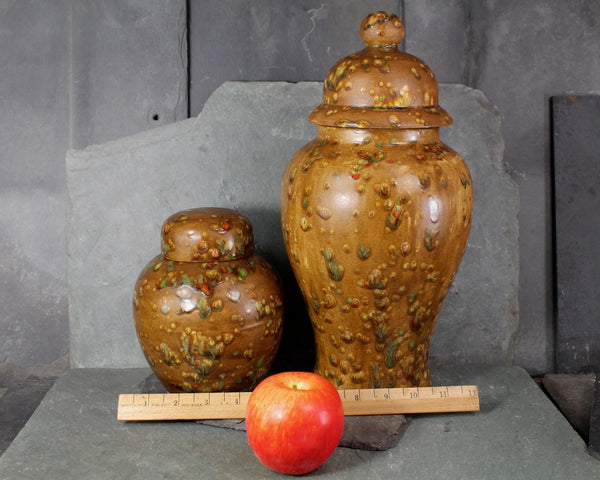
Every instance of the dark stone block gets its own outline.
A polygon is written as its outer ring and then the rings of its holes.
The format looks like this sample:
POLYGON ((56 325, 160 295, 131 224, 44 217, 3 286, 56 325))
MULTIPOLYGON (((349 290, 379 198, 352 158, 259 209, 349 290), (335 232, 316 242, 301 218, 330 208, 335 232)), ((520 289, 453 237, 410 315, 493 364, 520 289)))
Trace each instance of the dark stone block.
POLYGON ((562 413, 584 440, 588 441, 588 434, 590 426, 590 419, 595 377, 593 374, 581 375, 557 374, 549 374, 544 377, 542 382, 544 387, 562 413))
POLYGON ((343 435, 339 446, 357 449, 375 451, 387 450, 396 446, 402 437, 410 421, 410 417, 403 415, 370 415, 366 416, 350 416, 345 418, 343 435))
POLYGON ((14 375, 10 374, 0 378, 0 456, 3 453, 26 423, 40 403, 47 392, 52 386, 57 377, 46 377, 42 378, 31 376, 23 380, 18 379, 14 375))
POLYGON ((590 420, 589 439, 588 449, 591 455, 599 460, 600 460, 600 377, 596 376, 594 386, 594 391, 592 405, 592 411, 590 420))
MULTIPOLYGON (((338 446, 361 450, 376 451, 387 450, 397 445, 401 438, 411 418, 402 415, 370 415, 366 416, 349 416, 345 418, 343 435, 338 446)), ((196 423, 241 431, 245 431, 245 421, 241 419, 225 419, 221 420, 201 420, 196 423)))
POLYGON ((552 105, 554 142, 553 146, 555 223, 556 245, 556 274, 557 330, 556 335, 557 371, 564 373, 577 373, 591 366, 600 368, 600 326, 598 314, 600 310, 600 260, 597 239, 600 228, 600 163, 597 158, 600 147, 600 95, 580 96, 570 95, 553 97, 552 105))
MULTIPOLYGON (((395 446, 400 440, 409 422, 410 418, 403 415, 367 415, 365 416, 349 416, 345 418, 344 431, 339 446, 357 449, 374 451, 387 450, 395 446)), ((200 420, 196 423, 222 428, 245 431, 245 423, 243 419, 224 419, 222 420, 200 420)), ((145 378, 139 385, 140 392, 149 393, 166 393, 165 389, 154 374, 145 378)))
MULTIPOLYGON (((361 450, 376 451, 381 451, 390 449, 397 445, 401 438, 411 418, 401 415, 366 415, 364 416, 349 416, 345 417, 343 434, 339 444, 340 447, 344 447, 361 450)), ((196 423, 222 428, 245 431, 245 421, 241 419, 225 419, 221 420, 201 420, 196 423)))

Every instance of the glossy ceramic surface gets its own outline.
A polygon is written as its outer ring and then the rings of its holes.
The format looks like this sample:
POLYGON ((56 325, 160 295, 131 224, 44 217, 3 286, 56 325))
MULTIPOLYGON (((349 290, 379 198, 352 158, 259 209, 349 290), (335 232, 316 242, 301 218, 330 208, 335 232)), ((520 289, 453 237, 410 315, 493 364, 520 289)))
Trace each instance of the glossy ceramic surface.
POLYGON ((318 125, 317 137, 297 152, 284 172, 281 195, 283 236, 289 258, 309 311, 315 335, 317 351, 316 372, 326 377, 339 388, 389 387, 430 385, 428 354, 434 327, 464 251, 470 230, 473 198, 469 170, 459 155, 439 140, 439 126, 451 124, 450 116, 437 104, 437 82, 423 62, 396 49, 405 30, 397 16, 378 11, 365 19, 360 27, 366 49, 337 62, 324 82, 323 104, 311 114, 310 120, 318 125))
POLYGON ((133 300, 134 319, 140 345, 153 371, 170 392, 242 391, 250 390, 268 373, 281 339, 283 312, 283 293, 276 274, 270 265, 254 251, 252 227, 246 218, 229 209, 204 208, 180 212, 165 220, 162 229, 162 253, 149 261, 136 282, 133 300))

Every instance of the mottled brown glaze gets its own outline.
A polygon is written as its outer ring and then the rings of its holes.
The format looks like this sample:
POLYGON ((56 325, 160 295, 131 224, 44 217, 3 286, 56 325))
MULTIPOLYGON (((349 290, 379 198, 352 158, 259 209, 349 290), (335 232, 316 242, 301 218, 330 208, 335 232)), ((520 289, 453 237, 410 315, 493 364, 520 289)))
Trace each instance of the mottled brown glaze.
MULTIPOLYGON (((324 84, 323 104, 309 118, 317 125, 317 138, 300 149, 289 163, 282 180, 282 229, 288 256, 306 302, 314 329, 317 351, 316 372, 327 378, 338 388, 425 386, 431 384, 428 363, 430 341, 446 295, 460 263, 470 231, 473 196, 469 170, 458 154, 440 141, 438 127, 451 122, 449 115, 437 105, 437 81, 424 69, 416 86, 409 82, 417 77, 403 60, 390 70, 373 69, 361 74, 361 87, 368 91, 384 85, 408 85, 407 91, 414 93, 406 106, 387 101, 365 105, 362 91, 353 97, 350 93, 355 84, 337 102, 344 101, 346 113, 358 115, 349 123, 331 122, 332 115, 323 114, 333 101, 332 72, 337 79, 340 62, 330 72, 324 84), (436 110, 429 122, 385 121, 390 118, 424 118, 418 113, 431 108, 436 110), (361 123, 365 115, 380 120, 361 123)), ((403 55, 396 48, 403 34, 399 18, 381 11, 367 17, 361 27, 375 30, 362 38, 367 42, 367 49, 347 58, 360 63, 362 58, 403 55), (376 46, 377 32, 381 32, 381 46, 376 46)), ((353 78, 346 72, 344 80, 353 78)))
POLYGON ((252 227, 245 217, 229 209, 205 208, 182 211, 168 218, 162 226, 162 253, 149 261, 136 282, 133 299, 133 312, 138 338, 144 354, 153 371, 170 392, 249 391, 268 373, 281 340, 283 312, 283 294, 277 275, 264 258, 254 252, 252 227))
POLYGON ((398 50, 397 46, 404 38, 404 26, 397 16, 384 12, 376 12, 366 17, 361 24, 360 32, 366 48, 337 62, 327 75, 324 84, 322 104, 311 113, 308 120, 319 125, 353 128, 415 128, 448 126, 453 122, 450 115, 438 105, 438 85, 432 70, 419 58, 398 50))

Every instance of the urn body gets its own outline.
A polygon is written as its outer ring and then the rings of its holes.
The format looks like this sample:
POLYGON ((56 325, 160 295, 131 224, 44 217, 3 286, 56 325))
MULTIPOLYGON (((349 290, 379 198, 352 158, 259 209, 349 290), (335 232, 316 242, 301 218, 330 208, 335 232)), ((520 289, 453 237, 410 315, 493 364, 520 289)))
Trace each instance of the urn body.
POLYGON ((283 176, 281 196, 282 231, 287 252, 311 319, 316 343, 316 371, 339 388, 356 388, 422 386, 431 384, 428 357, 433 331, 449 288, 456 274, 470 231, 473 198, 470 172, 458 154, 439 140, 439 128, 452 124, 452 118, 438 103, 438 84, 432 71, 421 59, 397 49, 404 36, 404 25, 397 16, 388 12, 374 12, 363 19, 359 31, 366 48, 339 60, 331 69, 324 80, 322 102, 308 117, 317 127, 317 137, 299 150, 290 162, 283 176))
POLYGON ((262 256, 254 252, 252 227, 246 218, 229 209, 206 208, 183 211, 168 218, 162 226, 162 253, 150 260, 141 273, 135 285, 133 299, 133 314, 139 342, 149 365, 162 383, 170 392, 249 391, 267 374, 276 354, 281 339, 283 311, 283 294, 276 272, 262 256))
POLYGON ((469 235, 473 199, 470 172, 458 154, 440 141, 437 128, 409 129, 378 129, 319 126, 317 137, 297 152, 284 173, 282 184, 282 232, 289 259, 306 303, 314 331, 317 355, 315 370, 339 388, 422 386, 431 384, 428 363, 428 354, 433 331, 449 287, 456 274, 469 235))

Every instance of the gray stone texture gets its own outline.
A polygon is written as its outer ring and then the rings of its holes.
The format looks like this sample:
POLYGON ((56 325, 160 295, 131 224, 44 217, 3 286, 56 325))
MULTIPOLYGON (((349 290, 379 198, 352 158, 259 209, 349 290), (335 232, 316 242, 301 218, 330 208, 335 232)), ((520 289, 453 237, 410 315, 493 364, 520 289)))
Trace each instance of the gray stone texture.
POLYGON ((557 303, 556 336, 557 371, 564 373, 579 373, 585 369, 600 372, 600 258, 598 251, 597 233, 600 229, 600 165, 598 153, 600 149, 600 95, 573 95, 552 97, 555 232, 556 238, 556 297, 557 303))
POLYGON ((69 111, 68 68, 68 17, 63 15, 68 6, 66 1, 47 2, 0 2, 0 58, 2 80, 0 84, 0 110, 2 114, 0 125, 0 242, 0 354, 0 364, 11 363, 24 367, 50 363, 68 354, 66 280, 66 241, 64 231, 65 215, 64 154, 67 147, 69 111))
POLYGON ((190 105, 193 115, 197 115, 212 92, 226 81, 322 81, 333 64, 346 55, 364 47, 358 35, 358 26, 364 17, 375 10, 401 11, 403 1, 379 0, 376 5, 371 0, 356 0, 350 3, 345 0, 296 0, 292 2, 284 2, 273 0, 249 2, 245 0, 204 0, 190 2, 190 105))
POLYGON ((483 91, 504 115, 505 164, 520 187, 520 324, 514 347, 514 361, 532 373, 547 373, 554 368, 549 98, 557 94, 598 92, 600 74, 600 2, 580 0, 485 1, 465 0, 347 1, 339 0, 308 0, 285 2, 278 0, 127 1, 9 0, 0 3, 0 58, 2 62, 0 142, 0 243, 3 253, 0 262, 0 362, 52 375, 65 368, 68 351, 64 157, 67 149, 132 134, 159 124, 183 119, 187 57, 185 6, 189 4, 190 114, 197 115, 211 92, 225 80, 251 80, 320 81, 335 60, 361 47, 355 28, 364 14, 376 7, 398 12, 407 23, 406 50, 423 58, 433 69, 441 82, 465 84, 483 91))
POLYGON ((450 127, 440 129, 440 138, 461 155, 469 167, 473 182, 474 200, 472 225, 468 243, 458 274, 450 290, 432 340, 431 362, 492 363, 512 363, 516 332, 519 324, 518 283, 519 271, 519 230, 517 218, 519 197, 517 187, 505 171, 502 164, 504 148, 501 116, 497 108, 490 103, 482 92, 458 85, 448 86, 442 85, 440 89, 440 103, 452 115, 454 122, 450 127))
POLYGON ((56 379, 55 377, 44 377, 42 378, 31 376, 23 380, 13 375, 8 375, 3 378, 3 387, 0 387, 0 456, 5 451, 36 409, 56 379))
POLYGON ((593 457, 600 461, 600 377, 596 376, 594 386, 594 391, 592 403, 592 411, 590 419, 588 451, 593 457))
POLYGON ((222 10, 223 2, 192 2, 190 30, 191 115, 201 112, 203 101, 218 84, 217 80, 234 79, 257 80, 321 80, 336 60, 362 47, 356 31, 363 13, 375 9, 388 9, 396 12, 405 20, 406 34, 403 49, 423 59, 432 68, 440 82, 464 84, 482 91, 504 116, 503 134, 506 144, 504 163, 519 186, 520 324, 514 346, 514 361, 532 373, 545 373, 554 370, 554 333, 550 145, 549 98, 558 93, 600 91, 600 2, 580 0, 509 0, 500 2, 491 0, 409 0, 394 2, 355 2, 308 0, 293 2, 298 7, 270 8, 271 2, 253 2, 250 16, 246 2, 228 1, 228 14, 223 25, 237 24, 239 33, 229 32, 226 58, 220 55, 222 36, 217 36, 214 19, 222 10), (201 49, 201 55, 194 54, 194 48, 201 49))
POLYGON ((530 372, 552 371, 554 363, 554 338, 551 174, 550 147, 551 143, 549 98, 558 93, 600 91, 600 1, 535 0, 531 2, 510 0, 500 2, 495 1, 473 2, 471 52, 474 57, 468 84, 485 92, 491 102, 498 106, 504 117, 503 132, 506 144, 505 162, 519 186, 520 258, 520 325, 515 346, 515 360, 521 365, 527 365, 530 372))
POLYGON ((186 2, 182 0, 123 1, 119 0, 51 0, 0 1, 0 62, 2 66, 0 88, 0 146, 0 247, 0 381, 0 386, 11 371, 17 371, 24 380, 28 375, 54 376, 68 368, 69 351, 65 217, 66 193, 64 159, 67 148, 116 138, 187 117, 187 83, 186 2))
POLYGON ((592 374, 548 374, 543 377, 542 383, 544 388, 550 397, 565 417, 586 442, 588 439, 592 409, 592 405, 596 375, 592 374))
POLYGON ((400 414, 395 415, 380 415, 346 416, 344 419, 344 425, 342 437, 338 446, 362 450, 375 451, 383 451, 388 450, 396 446, 401 440, 412 418, 400 414))
POLYGON ((69 42, 71 67, 71 147, 81 148, 93 143, 98 143, 187 118, 188 114, 187 85, 187 8, 185 0, 135 0, 122 1, 89 0, 70 2, 70 35, 69 42))
MULTIPOLYGON (((121 393, 137 393, 149 373, 149 369, 73 369, 58 380, 23 430, 0 459, 0 478, 7 480, 48 479, 144 479, 282 478, 277 474, 263 467, 253 455, 244 432, 202 425, 194 422, 117 422, 116 417, 117 396, 121 393)), ((414 415, 400 443, 390 450, 373 452, 338 447, 325 464, 312 475, 324 478, 432 479, 437 478, 478 479, 566 479, 591 480, 600 477, 600 463, 588 454, 583 441, 524 371, 517 367, 446 367, 434 372, 434 383, 442 385, 479 385, 481 412, 470 413, 414 415)))
MULTIPOLYGON (((280 187, 283 171, 294 153, 315 136, 316 128, 306 120, 308 113, 321 102, 321 82, 290 83, 278 82, 229 82, 220 87, 209 99, 198 117, 111 142, 67 153, 69 267, 69 297, 71 328, 71 355, 73 367, 129 367, 146 365, 135 337, 131 309, 132 289, 138 274, 149 259, 160 252, 160 224, 174 212, 192 207, 213 206, 233 208, 246 215, 253 224, 257 249, 270 258, 281 273, 289 299, 297 289, 287 261, 280 230, 280 187)), ((515 186, 502 169, 502 143, 499 113, 481 92, 458 85, 442 85, 440 90, 443 106, 454 116, 455 124, 440 131, 445 142, 463 156, 472 173, 475 201, 472 230, 461 268, 448 296, 432 343, 432 361, 446 363, 509 363, 518 321, 518 258, 517 195, 515 186)), ((310 331, 310 322, 301 301, 298 306, 287 308, 284 331, 310 331)), ((311 343, 311 338, 288 333, 289 342, 282 345, 283 354, 311 343)))

